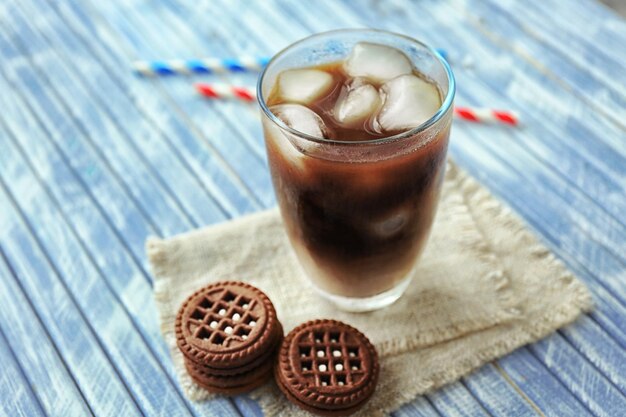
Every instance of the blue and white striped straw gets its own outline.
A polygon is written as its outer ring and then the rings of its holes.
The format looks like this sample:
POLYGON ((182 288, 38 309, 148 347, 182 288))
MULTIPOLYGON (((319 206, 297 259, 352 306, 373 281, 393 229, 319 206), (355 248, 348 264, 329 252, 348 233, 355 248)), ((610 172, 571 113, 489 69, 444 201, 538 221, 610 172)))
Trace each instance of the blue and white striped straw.
MULTIPOLYGON (((132 66, 135 72, 144 76, 172 75, 177 74, 183 75, 198 74, 207 74, 231 72, 257 72, 261 70, 266 66, 270 59, 267 57, 254 57, 245 56, 238 58, 209 58, 182 60, 178 59, 170 60, 140 61, 133 62, 132 66)), ((448 59, 446 51, 438 47, 437 51, 444 59, 448 59)))
POLYGON ((224 59, 216 58, 210 58, 182 60, 135 61, 132 65, 135 72, 144 76, 170 75, 179 74, 183 75, 196 74, 207 74, 231 72, 257 72, 263 69, 269 61, 269 58, 263 57, 259 58, 251 57, 241 57, 239 58, 228 58, 224 59))

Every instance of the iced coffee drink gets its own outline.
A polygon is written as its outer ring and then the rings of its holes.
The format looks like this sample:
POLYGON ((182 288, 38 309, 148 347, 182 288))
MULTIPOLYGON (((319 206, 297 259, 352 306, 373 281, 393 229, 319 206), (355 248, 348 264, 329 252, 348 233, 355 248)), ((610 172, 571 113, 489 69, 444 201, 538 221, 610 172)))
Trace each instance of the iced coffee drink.
POLYGON ((270 62, 260 81, 259 100, 263 109, 263 125, 272 179, 284 223, 297 257, 315 287, 325 296, 345 309, 356 311, 375 309, 391 303, 401 295, 414 274, 415 265, 426 243, 435 214, 444 173, 450 125, 454 84, 448 65, 431 49, 411 39, 385 32, 363 30, 327 32, 308 38, 284 50, 270 62))

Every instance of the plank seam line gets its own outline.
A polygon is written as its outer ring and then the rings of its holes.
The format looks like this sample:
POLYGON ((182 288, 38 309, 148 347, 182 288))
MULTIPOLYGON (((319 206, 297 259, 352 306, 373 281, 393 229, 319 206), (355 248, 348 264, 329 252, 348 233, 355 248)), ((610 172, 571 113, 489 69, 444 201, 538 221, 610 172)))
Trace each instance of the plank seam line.
POLYGON ((514 390, 518 392, 541 417, 546 417, 542 410, 539 407, 518 385, 508 374, 501 366, 497 360, 492 362, 492 363, 496 369, 509 384, 514 390))
MULTIPOLYGON (((583 402, 582 398, 581 398, 573 391, 574 387, 568 386, 565 381, 563 381, 559 374, 554 370, 546 366, 548 370, 562 386, 564 386, 572 395, 575 398, 588 410, 594 415, 597 415, 597 413, 593 412, 589 406, 583 402)), ((531 354, 541 363, 543 363, 539 355, 536 350, 536 346, 530 344, 528 347, 531 354)), ((602 373, 599 373, 601 378, 607 379, 602 373)), ((613 385, 612 382, 607 380, 610 385, 613 385)), ((618 394, 622 393, 617 390, 618 394)), ((579 356, 581 354, 576 351, 579 356)))
MULTIPOLYGON (((597 325, 605 332, 609 335, 614 342, 619 345, 622 349, 626 351, 626 344, 625 342, 614 337, 608 330, 604 328, 601 322, 596 316, 599 312, 597 309, 591 311, 587 316, 597 325)), ((609 321, 614 326, 618 327, 611 319, 607 317, 603 320, 609 321)))
MULTIPOLYGON (((192 415, 194 414, 189 407, 185 398, 180 390, 180 387, 173 380, 164 366, 165 364, 161 362, 152 345, 148 342, 148 338, 141 329, 134 316, 129 312, 128 308, 121 299, 110 283, 106 278, 107 276, 94 259, 92 253, 86 246, 83 240, 78 234, 74 226, 69 220, 67 215, 61 206, 58 200, 51 192, 40 176, 34 169, 30 160, 26 157, 21 145, 17 144, 18 151, 25 160, 37 181, 49 199, 51 200, 63 221, 67 226, 74 239, 75 239, 87 258, 90 264, 97 272, 104 284, 111 294, 112 297, 128 318, 134 329, 152 357, 167 379, 169 383, 179 395, 192 415)), ((137 268, 143 275, 147 274, 140 264, 136 264, 137 268)), ((13 133, 10 134, 14 145, 16 140, 13 133)), ((131 254, 131 259, 135 258, 131 254)))
MULTIPOLYGON (((553 54, 566 60, 573 66, 582 71, 585 69, 582 65, 574 60, 571 56, 566 54, 560 50, 545 42, 551 38, 551 36, 542 34, 538 31, 534 31, 528 24, 519 20, 513 18, 511 14, 505 9, 498 7, 500 14, 504 16, 507 20, 511 21, 524 33, 552 52, 553 54)), ((607 83, 605 74, 599 76, 589 72, 588 74, 601 85, 614 93, 619 97, 626 98, 623 93, 615 89, 612 85, 607 83)), ((520 51, 520 55, 523 53, 529 56, 529 59, 535 59, 528 53, 520 51)), ((551 72, 555 78, 558 76, 547 68, 545 70, 551 72)), ((618 66, 623 67, 621 63, 614 61, 618 66)), ((480 21, 476 20, 476 24, 481 24, 480 21)), ((490 2, 490 4, 497 4, 497 2, 490 2)), ((513 47, 510 49, 514 51, 517 49, 513 47)), ((538 64, 545 68, 538 60, 538 64)), ((489 30, 486 26, 484 30, 489 30)))
MULTIPOLYGON (((7 347, 9 354, 16 365, 18 371, 28 386, 28 388, 34 398, 37 404, 37 408, 41 411, 42 415, 47 415, 43 406, 40 398, 38 394, 33 387, 33 383, 25 372, 22 364, 17 357, 13 348, 5 334, 2 328, 2 324, 0 321, 0 339, 2 339, 7 347)), ((0 244, 0 258, 4 259, 3 250, 0 244)))
MULTIPOLYGON (((80 118, 78 118, 65 98, 61 94, 45 73, 38 66, 32 59, 30 54, 25 48, 22 38, 13 37, 12 39, 17 48, 30 63, 30 67, 39 75, 40 82, 48 87, 47 90, 51 92, 55 97, 58 103, 71 118, 78 129, 82 132, 84 137, 92 146, 101 159, 107 159, 101 148, 96 143, 90 135, 89 130, 85 126, 80 118)), ((178 197, 160 175, 155 175, 154 168, 138 150, 131 140, 126 141, 138 158, 152 175, 152 177, 170 199, 183 216, 187 219, 190 224, 197 227, 197 223, 183 205, 178 197)), ((120 126, 117 122, 111 115, 106 107, 104 107, 109 120, 121 136, 129 139, 126 132, 122 130, 120 126)), ((81 83, 75 83, 83 92, 89 95, 89 91, 85 89, 81 78, 81 83)), ((64 72, 71 73, 64 68, 64 72)), ((63 60, 58 61, 63 63, 63 60)))
MULTIPOLYGON (((65 163, 71 170, 74 175, 82 182, 84 182, 77 173, 74 167, 65 153, 57 143, 55 139, 51 139, 56 136, 48 128, 45 123, 40 117, 32 105, 18 86, 5 74, 0 69, 0 74, 11 87, 15 95, 19 97, 24 106, 28 109, 32 117, 36 120, 38 125, 41 130, 47 133, 46 137, 49 139, 51 144, 61 156, 65 163)), ((108 160, 104 160, 100 157, 102 163, 111 173, 114 179, 126 194, 128 198, 132 201, 141 215, 149 225, 158 235, 163 235, 158 227, 147 214, 128 187, 128 186, 110 166, 108 160)), ((97 151, 93 151, 96 158, 99 156, 97 151)), ((84 187, 88 187, 85 183, 84 187)))
MULTIPOLYGON (((153 124, 152 128, 159 132, 158 136, 163 137, 163 141, 176 158, 205 193, 210 200, 215 203, 218 208, 226 217, 230 217, 228 211, 218 199, 207 189, 205 185, 181 156, 178 150, 173 147, 163 132, 158 126, 153 124)), ((152 165, 130 138, 129 134, 126 130, 119 122, 115 116, 97 94, 91 94, 90 96, 95 98, 93 101, 97 100, 100 108, 106 111, 110 119, 117 128, 118 132, 123 136, 136 154, 152 172, 153 176, 159 175, 152 165)), ((103 68, 103 71, 106 75, 119 90, 120 95, 123 95, 129 102, 133 104, 137 112, 146 116, 136 105, 136 102, 127 94, 127 90, 118 82, 114 75, 116 71, 111 71, 103 68)), ((31 31, 38 34, 47 44, 56 56, 62 61, 63 54, 56 49, 54 44, 50 37, 42 31, 32 25, 30 20, 26 19, 31 31)), ((87 82, 83 74, 72 65, 67 72, 80 81, 83 90, 89 93, 93 89, 87 82)), ((94 62, 102 63, 90 48, 84 48, 96 59, 94 62)), ((174 195, 173 190, 167 189, 174 195)), ((21 13, 27 13, 23 9, 21 13)), ((162 184, 167 184, 164 180, 162 184)), ((51 7, 51 10, 57 10, 51 7)))
MULTIPOLYGON (((481 398, 479 394, 478 396, 475 391, 471 389, 469 380, 472 376, 471 372, 470 374, 461 377, 459 381, 462 385, 468 392, 477 402, 483 411, 489 416, 496 417, 486 405, 481 398)), ((485 366, 489 364, 486 363, 480 367, 485 366)), ((481 368, 478 368, 473 371, 477 371, 481 368)), ((521 400, 524 400, 523 396, 521 400)), ((505 381, 505 383, 509 381, 505 381)))
MULTIPOLYGON (((222 110, 222 106, 213 106, 214 110, 222 116, 222 117, 231 128, 235 132, 243 139, 243 143, 250 149, 258 161, 264 163, 263 155, 264 151, 260 150, 254 145, 255 141, 253 137, 249 133, 244 130, 240 129, 237 119, 231 122, 231 118, 226 112, 222 110)), ((164 19, 168 16, 157 15, 164 21, 162 27, 170 27, 169 20, 164 19)), ((217 73, 217 77, 225 82, 229 82, 229 77, 223 74, 217 73)), ((163 78, 158 78, 158 77, 152 80, 159 83, 164 84, 163 78)), ((195 53, 199 56, 204 52, 196 49, 195 53)), ((234 52, 230 54, 234 56, 240 55, 240 52, 234 52)), ((167 98, 173 100, 173 98, 170 94, 166 94, 167 98)), ((170 5, 174 6, 171 2, 166 2, 165 7, 170 5)), ((141 19, 143 15, 137 15, 136 13, 137 19, 141 19)), ((173 8, 173 13, 177 13, 179 11, 173 8)), ((258 117, 258 107, 256 116, 258 117)), ((123 15, 124 19, 127 16, 123 15)), ((177 105, 173 104, 174 108, 177 105)))
POLYGON ((0 246, 0 259, 5 265, 11 274, 28 305, 28 307, 32 312, 43 332, 46 336, 65 371, 74 384, 78 393, 82 399, 83 404, 92 416, 95 416, 90 404, 87 400, 84 393, 70 369, 64 357, 61 353, 58 347, 51 336, 47 328, 39 315, 26 291, 18 277, 18 275, 1 245, 0 246))
MULTIPOLYGON (((172 104, 173 98, 164 89, 160 84, 152 84, 156 85, 165 98, 179 115, 181 119, 191 132, 195 133, 195 137, 200 138, 200 142, 215 156, 228 174, 240 188, 252 201, 258 207, 264 207, 260 199, 245 183, 239 175, 210 142, 208 138, 201 132, 178 105, 172 104)), ((83 36, 79 33, 73 25, 69 24, 64 16, 56 7, 51 5, 51 9, 53 9, 59 18, 64 21, 68 28, 74 35, 97 60, 101 65, 106 66, 108 74, 115 74, 118 69, 112 70, 106 61, 101 59, 100 54, 96 52, 85 40, 83 36)), ((153 127, 158 130, 169 148, 175 150, 177 157, 190 173, 194 176, 201 186, 212 198, 218 200, 210 192, 184 157, 177 151, 168 134, 163 131, 158 125, 153 123, 153 127)), ((110 77, 126 96, 130 102, 134 104, 136 109, 139 113, 143 114, 146 119, 154 122, 153 117, 146 114, 141 108, 137 106, 135 99, 127 93, 121 80, 114 75, 110 77)), ((108 29, 109 33, 119 39, 119 35, 109 28, 108 29)), ((113 55, 108 45, 101 44, 102 48, 109 50, 109 54, 113 55)), ((110 24, 100 17, 100 21, 108 27, 110 24)))
MULTIPOLYGON (((622 391, 619 385, 608 375, 601 369, 583 352, 582 347, 580 349, 577 345, 571 338, 564 333, 563 329, 558 329, 557 331, 560 336, 567 341, 568 344, 596 370, 598 374, 602 376, 620 393, 622 397, 626 400, 626 393, 622 391)), ((607 335, 609 339, 611 335, 607 335)))
MULTIPOLYGON (((532 159, 536 160, 538 164, 546 169, 546 175, 553 177, 555 181, 559 181, 569 185, 573 193, 577 194, 585 200, 589 206, 594 207, 600 214, 619 225, 622 229, 626 230, 626 223, 609 211, 594 198, 588 194, 588 192, 572 181, 568 176, 556 169, 547 162, 536 152, 530 148, 520 147, 521 151, 528 154, 532 159)), ((590 240, 597 244, 610 254, 623 265, 626 266, 626 254, 618 252, 608 245, 600 241, 586 229, 582 227, 580 222, 572 218, 572 223, 590 240)), ((507 160, 500 155, 501 151, 498 151, 490 142, 482 148, 488 149, 493 157, 509 167, 513 171, 517 173, 521 178, 525 178, 525 173, 507 163, 507 160)), ((558 196, 563 202, 567 203, 565 196, 555 186, 553 195, 558 196)), ((467 134, 474 139, 479 135, 471 131, 467 134)), ((575 210, 574 213, 581 217, 586 217, 585 214, 575 210)))
POLYGON ((621 130, 626 131, 626 123, 610 113, 606 112, 601 105, 587 99, 585 95, 579 93, 568 83, 564 81, 551 71, 542 63, 520 48, 516 46, 512 46, 506 42, 479 22, 477 22, 475 18, 470 16, 468 20, 476 29, 482 33, 493 42, 503 48, 511 51, 526 61, 557 84, 591 108, 603 116, 621 130))
POLYGON ((45 250, 41 241, 34 231, 33 226, 27 218, 11 192, 6 185, 4 179, 0 178, 0 187, 17 213, 21 221, 28 231, 32 240, 36 243, 37 248, 54 274, 58 279, 59 284, 64 290, 79 316, 84 322, 94 340, 111 366, 113 371, 117 376, 119 381, 125 389, 128 395, 138 412, 140 414, 145 416, 125 381, 121 376, 119 369, 112 360, 108 351, 98 336, 90 322, 88 321, 73 294, 68 288, 66 282, 62 279, 62 275, 56 266, 52 261, 49 254, 45 250))
POLYGON ((426 401, 426 402, 436 414, 442 417, 445 417, 436 406, 434 403, 434 402, 431 397, 431 394, 424 394, 423 397, 426 401))
MULTIPOLYGON (((489 411, 474 395, 467 387, 467 386, 463 380, 463 377, 462 377, 452 384, 459 384, 467 394, 476 404, 479 409, 483 411, 484 416, 494 417, 489 411)), ((433 393, 426 394, 428 400, 432 403, 435 408, 437 407, 432 399, 432 395, 445 389, 445 386, 438 389, 433 393)), ((450 398, 456 404, 462 404, 463 401, 459 402, 450 398)))
MULTIPOLYGON (((153 284, 149 274, 143 267, 141 263, 129 246, 127 242, 123 239, 118 229, 112 222, 110 218, 96 199, 90 189, 83 182, 79 176, 75 175, 73 179, 78 182, 89 199, 103 219, 108 228, 113 234, 131 258, 142 274, 150 286, 153 284)), ((0 125, 4 126, 9 134, 10 139, 27 164, 33 175, 49 197, 52 200, 66 222, 69 224, 68 215, 62 207, 58 200, 50 190, 49 186, 41 177, 41 176, 34 167, 35 166, 19 141, 14 131, 6 125, 6 121, 2 120, 2 115, 0 115, 0 125)), ((73 168, 67 165, 66 161, 62 159, 64 164, 72 174, 75 174, 73 168)), ((160 236, 159 232, 153 229, 152 232, 160 236)))

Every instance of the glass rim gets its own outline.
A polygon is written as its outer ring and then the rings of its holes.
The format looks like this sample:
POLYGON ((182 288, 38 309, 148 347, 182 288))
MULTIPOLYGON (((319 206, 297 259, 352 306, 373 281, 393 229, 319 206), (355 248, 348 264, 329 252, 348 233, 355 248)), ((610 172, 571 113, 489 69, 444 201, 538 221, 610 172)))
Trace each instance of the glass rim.
POLYGON ((273 56, 262 71, 257 82, 257 100, 261 108, 267 117, 281 129, 299 137, 307 140, 323 144, 336 144, 347 145, 370 144, 379 144, 392 142, 412 137, 419 133, 424 131, 439 121, 445 115, 452 105, 455 94, 456 86, 456 82, 450 66, 440 53, 430 46, 420 41, 405 35, 385 30, 375 29, 339 29, 318 33, 308 36, 288 45, 273 56), (377 139, 353 141, 321 138, 306 134, 290 127, 275 115, 271 111, 267 105, 263 96, 262 87, 267 71, 275 61, 289 51, 301 44, 311 39, 334 34, 347 33, 361 33, 364 32, 376 32, 401 38, 418 45, 429 51, 431 55, 436 58, 445 71, 448 81, 448 89, 447 94, 437 112, 427 120, 418 126, 407 131, 377 139))

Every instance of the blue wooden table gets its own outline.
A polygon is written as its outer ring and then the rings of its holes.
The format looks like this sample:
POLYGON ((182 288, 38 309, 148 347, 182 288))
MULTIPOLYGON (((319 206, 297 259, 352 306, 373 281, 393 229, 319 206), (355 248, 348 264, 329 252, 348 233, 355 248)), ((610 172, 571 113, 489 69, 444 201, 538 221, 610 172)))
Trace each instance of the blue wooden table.
POLYGON ((275 205, 256 106, 234 101, 210 102, 195 95, 190 83, 199 80, 254 84, 255 74, 140 79, 128 69, 132 60, 207 56, 270 55, 295 40, 315 32, 344 27, 377 27, 405 33, 447 50, 458 81, 457 104, 515 109, 523 116, 523 129, 455 122, 450 154, 494 193, 517 211, 543 240, 591 288, 598 307, 574 325, 492 363, 460 381, 419 399, 396 412, 395 416, 526 416, 624 416, 626 407, 626 22, 593 0, 561 1, 468 0, 322 1, 230 1, 152 0, 107 1, 7 0, 0 5, 0 361, 0 414, 8 416, 261 415, 255 403, 243 396, 197 404, 186 401, 176 380, 168 353, 159 332, 144 246, 146 235, 168 236, 275 205))

